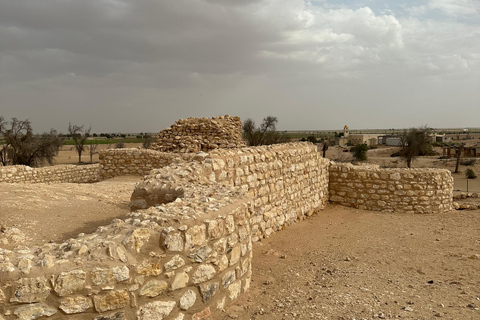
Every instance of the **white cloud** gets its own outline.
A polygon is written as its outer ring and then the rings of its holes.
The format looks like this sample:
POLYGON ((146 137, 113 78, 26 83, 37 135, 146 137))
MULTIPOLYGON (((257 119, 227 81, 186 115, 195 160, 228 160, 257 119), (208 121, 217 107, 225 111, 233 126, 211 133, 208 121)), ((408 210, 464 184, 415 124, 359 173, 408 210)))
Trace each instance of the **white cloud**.
POLYGON ((440 10, 446 14, 452 16, 472 16, 476 15, 476 16, 480 15, 480 2, 477 0, 429 0, 428 5, 431 8, 440 10))

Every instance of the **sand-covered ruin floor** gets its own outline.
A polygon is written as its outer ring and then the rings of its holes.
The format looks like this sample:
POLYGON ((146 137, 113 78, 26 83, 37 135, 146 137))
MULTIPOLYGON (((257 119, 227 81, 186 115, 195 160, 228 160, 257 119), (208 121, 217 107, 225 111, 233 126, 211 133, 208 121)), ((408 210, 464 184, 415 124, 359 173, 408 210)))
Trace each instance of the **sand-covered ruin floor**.
POLYGON ((289 227, 254 245, 253 278, 250 291, 224 312, 217 315, 218 319, 260 319, 264 320, 293 319, 326 319, 330 320, 377 319, 480 319, 480 211, 454 211, 444 214, 417 215, 397 214, 364 211, 331 205, 327 210, 289 227))
POLYGON ((142 181, 142 177, 134 176, 124 176, 90 184, 61 183, 43 184, 45 183, 34 184, 15 183, 15 184, 0 183, 0 225, 4 228, 16 228, 22 231, 27 238, 21 243, 28 246, 39 245, 48 242, 61 242, 72 237, 76 237, 80 233, 92 233, 100 226, 107 225, 115 218, 125 218, 130 211, 129 204, 131 195, 136 182, 142 181))

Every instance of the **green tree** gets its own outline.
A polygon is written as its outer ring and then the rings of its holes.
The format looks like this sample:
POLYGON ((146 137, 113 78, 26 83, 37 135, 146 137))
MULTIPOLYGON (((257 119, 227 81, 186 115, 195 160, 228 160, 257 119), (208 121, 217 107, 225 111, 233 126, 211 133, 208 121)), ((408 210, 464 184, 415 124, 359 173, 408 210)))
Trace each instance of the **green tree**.
POLYGON ((0 117, 0 160, 3 165, 15 165, 38 166, 46 162, 53 165, 53 159, 57 154, 62 142, 56 131, 52 129, 48 132, 41 134, 34 134, 29 120, 19 120, 13 117, 11 121, 5 121, 3 117, 0 117))
POLYGON ((267 116, 269 117, 264 118, 262 123, 259 128, 257 128, 254 121, 250 118, 244 121, 242 129, 243 129, 243 136, 249 146, 267 145, 279 143, 283 143, 289 141, 287 136, 276 131, 276 126, 278 119, 272 116, 267 116))
POLYGON ((351 152, 353 152, 353 156, 356 161, 365 161, 367 160, 367 156, 368 146, 365 144, 360 144, 356 145, 351 148, 351 152))
POLYGON ((472 170, 474 169, 470 169, 470 168, 466 170, 465 175, 467 179, 473 179, 477 178, 477 177, 474 171, 472 170))
POLYGON ((432 147, 429 135, 431 130, 426 126, 422 126, 418 128, 411 128, 403 132, 401 136, 400 143, 400 147, 399 156, 405 159, 408 168, 411 168, 412 161, 419 156, 424 155, 428 155, 432 154, 432 147))

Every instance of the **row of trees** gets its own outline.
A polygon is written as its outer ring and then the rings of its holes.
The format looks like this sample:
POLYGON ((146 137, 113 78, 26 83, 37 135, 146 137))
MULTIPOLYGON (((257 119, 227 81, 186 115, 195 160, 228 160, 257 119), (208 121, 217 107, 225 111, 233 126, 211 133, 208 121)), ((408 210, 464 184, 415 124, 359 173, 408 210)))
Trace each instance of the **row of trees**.
MULTIPOLYGON (((58 134, 56 130, 52 129, 48 132, 41 134, 34 134, 30 121, 13 118, 9 121, 0 116, 0 162, 3 166, 12 165, 25 165, 34 167, 47 163, 52 165, 54 157, 56 156, 63 142, 62 136, 58 134)), ((86 150, 87 144, 87 140, 90 135, 91 128, 85 130, 83 126, 73 125, 69 123, 68 130, 68 134, 72 139, 74 143, 75 149, 79 157, 79 162, 81 162, 82 153, 86 150)), ((91 143, 89 147, 91 162, 97 146, 96 144, 91 143)))
POLYGON ((2 165, 21 164, 31 166, 36 166, 46 162, 53 164, 53 157, 57 154, 62 142, 54 128, 42 134, 34 134, 29 120, 19 120, 14 117, 11 121, 7 121, 2 117, 0 117, 0 160, 2 165))
MULTIPOLYGON (((11 165, 25 165, 33 167, 42 165, 46 163, 52 165, 54 159, 63 143, 65 138, 70 138, 73 142, 75 150, 78 155, 78 162, 81 163, 83 154, 88 151, 90 158, 90 162, 93 162, 93 157, 97 152, 97 143, 88 138, 93 137, 97 134, 91 134, 91 127, 87 128, 83 126, 69 124, 67 134, 58 134, 56 130, 52 129, 48 132, 41 134, 34 134, 29 120, 20 120, 14 117, 9 121, 0 116, 0 164, 4 166, 11 165)), ((154 141, 154 137, 147 134, 141 133, 140 137, 142 140, 143 147, 148 148, 154 141)), ((99 134, 104 136, 107 137, 107 134, 99 134)), ((118 134, 119 137, 126 135, 118 134)))
MULTIPOLYGON (((42 134, 34 134, 29 120, 19 120, 15 118, 8 122, 0 116, 0 161, 2 165, 18 165, 37 166, 46 162, 52 165, 53 159, 57 154, 62 143, 62 137, 53 129, 42 134)), ((276 131, 277 117, 267 116, 258 128, 252 119, 247 119, 243 124, 243 136, 249 146, 267 145, 288 142, 289 138, 286 134, 276 131)), ((432 154, 432 146, 429 138, 430 130, 427 126, 405 130, 401 137, 401 147, 398 155, 406 160, 407 167, 411 167, 412 161, 419 156, 432 154)), ((87 141, 90 136, 91 127, 85 130, 84 126, 73 125, 69 123, 67 136, 73 140, 80 164, 82 156, 88 146, 91 163, 98 144, 91 143, 87 145, 87 141)), ((365 145, 357 145, 352 148, 355 160, 362 161, 366 160, 366 152, 369 148, 365 145)), ((148 147, 153 140, 150 136, 144 135, 144 147, 148 147)), ((330 142, 326 140, 323 144, 323 154, 324 158, 330 142)), ((316 137, 308 137, 308 141, 317 142, 316 137)), ((456 166, 458 171, 458 157, 456 166)))

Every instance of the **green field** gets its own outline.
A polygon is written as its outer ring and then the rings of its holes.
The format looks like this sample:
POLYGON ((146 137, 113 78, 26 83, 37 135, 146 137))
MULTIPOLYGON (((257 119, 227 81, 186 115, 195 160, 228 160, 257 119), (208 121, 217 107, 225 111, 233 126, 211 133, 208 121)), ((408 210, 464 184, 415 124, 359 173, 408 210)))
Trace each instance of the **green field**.
MULTIPOLYGON (((92 144, 107 144, 128 143, 143 143, 144 140, 142 138, 130 137, 128 138, 122 138, 100 139, 95 139, 87 140, 85 144, 87 145, 92 144)), ((73 145, 75 144, 73 140, 74 139, 70 139, 66 138, 63 141, 63 145, 73 145)))

